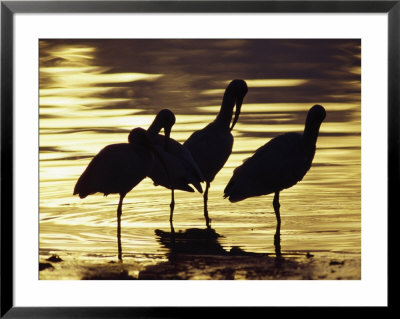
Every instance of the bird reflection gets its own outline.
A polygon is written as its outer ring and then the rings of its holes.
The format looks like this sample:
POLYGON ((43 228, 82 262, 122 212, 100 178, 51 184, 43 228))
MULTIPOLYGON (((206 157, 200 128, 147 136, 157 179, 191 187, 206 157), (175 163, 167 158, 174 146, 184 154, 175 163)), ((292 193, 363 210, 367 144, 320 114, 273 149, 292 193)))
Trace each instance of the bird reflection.
MULTIPOLYGON (((115 193, 119 194, 119 202, 117 210, 117 228, 118 258, 122 262, 121 232, 121 221, 123 200, 127 193, 143 180, 150 171, 152 167, 155 154, 163 161, 162 156, 154 146, 154 138, 150 135, 159 133, 157 131, 149 132, 141 128, 135 128, 130 133, 128 139, 129 143, 122 143, 109 145, 102 149, 91 161, 76 183, 73 194, 78 194, 80 198, 84 198, 89 195, 99 192, 106 196, 111 193, 115 193)), ((163 128, 166 132, 170 131, 172 125, 165 112, 159 112, 152 124, 160 130, 163 128)))
POLYGON ((253 156, 245 160, 243 164, 235 169, 232 177, 228 183, 224 191, 224 198, 228 197, 231 202, 237 202, 250 197, 270 194, 275 193, 273 201, 273 205, 277 222, 276 232, 274 238, 275 251, 277 256, 281 256, 280 235, 280 229, 281 225, 279 195, 282 190, 291 187, 301 180, 310 168, 316 151, 316 143, 320 126, 326 115, 325 109, 319 105, 314 105, 309 111, 307 117, 303 134, 295 133, 287 133, 279 136, 271 140, 255 152, 253 156))
MULTIPOLYGON (((155 158, 152 168, 148 175, 153 181, 156 186, 160 185, 172 190, 171 191, 170 214, 170 221, 171 231, 174 231, 173 224, 173 215, 175 203, 174 196, 174 190, 176 189, 190 192, 194 192, 193 188, 188 184, 192 184, 198 192, 203 193, 201 183, 203 180, 202 174, 196 163, 193 159, 191 154, 185 147, 175 140, 170 137, 170 132, 166 132, 164 136, 158 133, 160 130, 156 121, 148 129, 152 140, 161 154, 166 166, 159 158, 155 158), (167 174, 166 167, 167 165, 169 174, 167 174)), ((163 110, 165 117, 170 119, 169 120, 171 128, 175 122, 175 116, 170 110, 163 110)))
POLYGON ((157 239, 162 245, 170 250, 171 256, 181 253, 186 254, 196 254, 200 255, 204 254, 213 255, 223 255, 229 253, 218 243, 218 238, 221 237, 214 229, 210 228, 204 229, 192 228, 183 231, 175 232, 167 232, 157 229, 155 232, 157 239))
POLYGON ((173 233, 167 232, 160 230, 155 231, 156 237, 161 245, 169 249, 168 257, 168 261, 162 262, 148 266, 139 272, 138 279, 147 280, 151 279, 155 280, 166 279, 170 280, 183 279, 221 279, 225 280, 242 279, 278 279, 292 277, 297 279, 302 272, 300 264, 294 260, 284 259, 272 258, 265 254, 244 251, 239 247, 233 247, 228 251, 218 242, 221 237, 214 229, 209 228, 203 229, 192 228, 173 233))
POLYGON ((233 138, 231 131, 234 127, 239 117, 243 100, 248 90, 246 82, 242 80, 233 80, 228 86, 225 91, 221 107, 219 113, 214 121, 202 129, 193 133, 183 144, 191 153, 201 171, 206 183, 206 188, 203 195, 204 201, 204 214, 207 227, 211 228, 207 205, 209 188, 216 175, 224 165, 232 152, 233 138), (234 118, 232 121, 233 109, 236 103, 236 109, 234 118), (229 126, 232 120, 231 128, 229 126))

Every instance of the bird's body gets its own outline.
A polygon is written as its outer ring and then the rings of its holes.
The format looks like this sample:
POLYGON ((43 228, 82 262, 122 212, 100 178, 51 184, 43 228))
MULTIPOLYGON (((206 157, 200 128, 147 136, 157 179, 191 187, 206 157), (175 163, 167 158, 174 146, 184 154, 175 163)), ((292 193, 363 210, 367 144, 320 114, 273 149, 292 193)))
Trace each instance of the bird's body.
POLYGON ((138 183, 143 180, 151 169, 154 156, 150 150, 140 145, 132 145, 128 143, 120 143, 106 146, 94 157, 80 177, 77 182, 74 191, 74 195, 78 194, 80 198, 84 198, 89 195, 96 193, 102 193, 106 196, 112 193, 125 194, 132 190, 138 183))
POLYGON ((251 157, 245 160, 243 164, 235 169, 233 174, 224 191, 224 198, 228 197, 231 202, 237 202, 250 197, 265 195, 275 193, 273 204, 278 224, 275 239, 276 252, 280 255, 280 244, 278 247, 278 241, 280 234, 280 228, 279 193, 284 189, 291 187, 303 179, 305 175, 310 168, 315 154, 316 144, 320 126, 326 115, 324 107, 316 105, 309 110, 303 134, 295 133, 287 133, 279 136, 271 140, 263 146, 258 149, 251 157))
POLYGON ((290 187, 301 181, 311 166, 315 151, 315 147, 306 152, 303 146, 303 138, 301 134, 295 133, 286 133, 271 140, 260 148, 240 166, 235 169, 232 177, 225 189, 225 194, 228 195, 231 202, 236 202, 251 197, 270 194, 290 187))
POLYGON ((201 130, 194 132, 184 144, 190 151, 198 166, 203 175, 205 181, 211 183, 217 174, 225 164, 231 154, 233 145, 233 137, 230 130, 221 125, 217 122, 212 122, 201 130))
POLYGON ((202 129, 193 133, 183 144, 191 153, 201 172, 206 183, 206 189, 204 193, 204 213, 207 227, 210 227, 207 207, 208 193, 210 184, 229 158, 232 151, 233 143, 233 138, 231 131, 239 118, 241 107, 244 97, 247 93, 248 89, 245 81, 241 80, 233 80, 228 86, 225 91, 220 110, 215 120, 202 129), (233 111, 233 109, 236 103, 235 116, 232 121, 233 111))
POLYGON ((121 233, 121 226, 122 204, 125 196, 130 191, 148 175, 153 165, 154 159, 163 156, 158 153, 153 144, 154 137, 162 127, 166 131, 170 131, 172 125, 169 120, 165 115, 170 113, 163 110, 156 117, 152 125, 158 129, 149 132, 141 128, 136 128, 131 131, 128 138, 129 143, 122 143, 109 145, 105 147, 93 158, 76 183, 73 194, 78 194, 80 198, 84 198, 90 194, 99 193, 106 195, 114 193, 119 194, 119 202, 117 210, 117 229, 118 251, 118 259, 122 262, 121 233))

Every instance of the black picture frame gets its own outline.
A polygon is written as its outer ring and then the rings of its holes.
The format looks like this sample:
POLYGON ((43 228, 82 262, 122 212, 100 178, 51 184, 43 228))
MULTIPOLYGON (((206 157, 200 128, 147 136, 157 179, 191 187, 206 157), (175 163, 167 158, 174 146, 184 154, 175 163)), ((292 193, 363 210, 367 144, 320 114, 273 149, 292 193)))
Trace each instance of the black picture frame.
MULTIPOLYGON (((136 318, 174 318, 181 317, 190 318, 202 315, 227 316, 227 309, 222 307, 214 308, 205 307, 193 309, 192 307, 119 307, 15 307, 13 300, 13 135, 13 21, 15 13, 119 13, 123 12, 150 13, 208 13, 239 12, 253 13, 258 12, 283 13, 388 13, 388 19, 388 184, 388 218, 399 210, 397 191, 400 185, 399 160, 400 128, 399 124, 400 91, 400 1, 280 1, 273 1, 1 1, 1 282, 1 317, 10 318, 136 318)), ((259 311, 263 309, 246 308, 234 309, 236 315, 249 317, 249 311, 259 311)), ((290 307, 289 311, 296 311, 297 316, 307 315, 308 310, 304 307, 290 307)), ((380 309, 388 310, 391 304, 389 296, 388 306, 380 309)), ((376 212, 382 214, 386 212, 376 212)))

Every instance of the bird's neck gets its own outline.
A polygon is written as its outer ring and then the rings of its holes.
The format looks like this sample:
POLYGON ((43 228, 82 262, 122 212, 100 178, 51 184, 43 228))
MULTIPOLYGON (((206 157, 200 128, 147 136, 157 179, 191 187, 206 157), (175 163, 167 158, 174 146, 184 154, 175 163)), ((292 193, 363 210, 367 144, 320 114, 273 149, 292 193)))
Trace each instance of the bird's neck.
POLYGON ((157 121, 153 121, 153 122, 147 130, 149 136, 153 137, 157 135, 160 131, 162 127, 157 121))
POLYGON ((223 99, 220 110, 215 120, 215 122, 217 122, 229 128, 230 123, 232 119, 233 110, 235 103, 235 97, 230 94, 225 94, 223 98, 223 99))
POLYGON ((317 140, 319 132, 320 124, 314 123, 310 125, 306 125, 304 131, 303 136, 304 144, 306 148, 315 149, 315 147, 317 140))

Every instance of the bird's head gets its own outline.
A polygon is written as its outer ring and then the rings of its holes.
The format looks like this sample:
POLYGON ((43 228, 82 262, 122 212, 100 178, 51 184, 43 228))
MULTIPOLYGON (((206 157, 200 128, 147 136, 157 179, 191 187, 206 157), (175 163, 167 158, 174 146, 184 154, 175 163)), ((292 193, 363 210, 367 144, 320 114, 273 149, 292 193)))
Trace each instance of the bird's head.
POLYGON ((232 81, 231 81, 226 90, 226 92, 234 95, 235 97, 235 104, 236 106, 235 115, 230 128, 231 131, 234 127, 239 117, 243 100, 248 91, 247 83, 243 80, 237 79, 232 81))
POLYGON ((168 143, 172 127, 175 123, 175 116, 173 112, 168 109, 162 109, 157 115, 150 127, 148 128, 149 136, 151 137, 158 134, 162 128, 164 129, 165 139, 165 148, 167 151, 168 145, 168 143))
POLYGON ((150 142, 147 135, 147 131, 142 128, 138 127, 131 130, 129 134, 128 139, 129 144, 133 145, 137 145, 148 146, 150 142))
POLYGON ((326 112, 324 107, 320 105, 317 104, 310 108, 310 109, 307 116, 306 125, 309 123, 309 125, 316 125, 320 126, 320 125, 325 118, 326 116, 326 112))
POLYGON ((304 136, 306 141, 308 141, 309 145, 315 145, 319 132, 320 126, 322 122, 325 118, 326 116, 326 112, 324 108, 320 105, 313 105, 315 106, 311 107, 308 113, 305 125, 304 132, 304 136))
POLYGON ((174 113, 168 109, 164 109, 160 111, 157 116, 160 116, 161 118, 162 126, 164 130, 165 138, 166 136, 165 143, 165 148, 167 151, 168 143, 172 127, 175 124, 176 120, 174 113))

